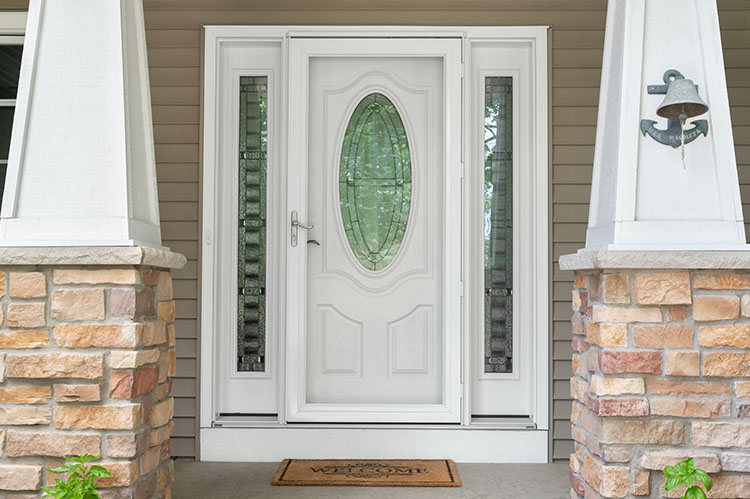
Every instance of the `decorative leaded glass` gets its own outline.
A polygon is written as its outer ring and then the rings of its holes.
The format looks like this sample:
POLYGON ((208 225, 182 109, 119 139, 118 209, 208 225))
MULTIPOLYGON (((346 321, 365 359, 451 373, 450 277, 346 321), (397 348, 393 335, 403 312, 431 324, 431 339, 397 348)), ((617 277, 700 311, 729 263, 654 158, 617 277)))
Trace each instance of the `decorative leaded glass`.
POLYGON ((265 372, 265 356, 266 332, 265 328, 266 306, 266 194, 268 81, 266 76, 244 76, 240 78, 239 155, 238 291, 237 367, 239 371, 265 372))
POLYGON ((339 182, 341 215, 348 242, 357 260, 368 270, 375 271, 385 268, 395 257, 402 243, 410 213, 412 179, 410 151, 405 128, 396 107, 385 95, 373 93, 364 97, 356 107, 348 124, 344 138, 340 162, 339 182))
POLYGON ((512 113, 513 91, 512 77, 486 77, 485 81, 484 126, 484 206, 485 228, 484 234, 485 316, 484 339, 485 373, 508 373, 513 371, 513 305, 512 301, 513 275, 513 218, 512 159, 513 121, 512 113))

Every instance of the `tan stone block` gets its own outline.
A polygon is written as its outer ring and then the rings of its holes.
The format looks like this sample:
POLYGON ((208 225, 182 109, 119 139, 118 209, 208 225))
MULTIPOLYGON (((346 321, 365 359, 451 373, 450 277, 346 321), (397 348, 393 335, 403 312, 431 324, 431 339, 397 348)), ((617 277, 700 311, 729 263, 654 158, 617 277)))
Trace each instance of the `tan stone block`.
POLYGON ((172 482, 174 474, 174 461, 170 460, 163 466, 159 469, 158 474, 158 489, 163 490, 172 482))
POLYGON ((158 319, 163 321, 167 323, 173 322, 175 318, 175 305, 174 301, 165 302, 159 303, 158 310, 158 319))
POLYGON ((0 467, 0 490, 13 491, 21 491, 36 490, 41 486, 42 474, 42 465, 24 465, 2 464, 0 467))
POLYGON ((159 446, 170 438, 171 433, 171 429, 169 425, 167 426, 163 426, 156 430, 151 431, 149 435, 149 447, 159 446))
POLYGON ((101 436, 94 434, 60 433, 46 432, 22 432, 8 431, 6 442, 6 453, 8 457, 39 456, 45 456, 62 457, 72 455, 82 455, 86 453, 93 455, 101 455, 101 436))
POLYGON ((649 402, 645 399, 627 399, 623 398, 611 399, 605 398, 598 401, 598 414, 603 417, 626 417, 647 416, 649 413, 649 402))
POLYGON ((569 457, 569 466, 571 470, 575 473, 580 473, 580 469, 581 465, 575 454, 576 453, 571 453, 569 457))
POLYGON ((27 425, 44 425, 49 424, 51 416, 51 411, 49 407, 40 407, 16 406, 14 407, 0 407, 0 425, 14 426, 27 425))
POLYGON ((174 398, 170 398, 158 404, 157 404, 152 408, 149 420, 150 424, 154 428, 168 424, 173 417, 174 407, 174 398))
POLYGON ((673 376, 700 376, 700 352, 666 352, 665 369, 665 374, 673 376))
POLYGON ((12 303, 8 305, 7 322, 7 326, 13 328, 33 328, 44 327, 46 324, 45 307, 45 303, 12 303))
POLYGON ((735 290, 750 289, 750 274, 733 274, 711 273, 704 273, 694 275, 694 287, 697 289, 722 290, 735 290))
POLYGON ((91 288, 93 289, 77 289, 55 290, 52 294, 52 318, 64 321, 93 320, 103 320, 105 317, 105 310, 104 289, 91 288))
POLYGON ((732 295, 725 296, 722 295, 718 296, 697 296, 694 298, 693 311, 693 317, 695 321, 708 321, 731 320, 739 318, 739 297, 732 295))
POLYGON ((109 291, 108 306, 109 313, 112 318, 116 318, 133 319, 136 315, 136 291, 132 288, 117 288, 109 291))
POLYGON ((56 352, 52 353, 26 354, 8 354, 6 359, 7 367, 7 376, 11 378, 69 378, 92 379, 102 379, 104 372, 104 356, 100 354, 84 354, 56 352))
POLYGON ((595 305, 593 307, 593 320, 597 322, 651 323, 662 323, 662 318, 661 309, 654 307, 648 307, 632 308, 609 306, 607 307, 595 305))
POLYGON ((582 312, 587 305, 587 297, 587 291, 572 290, 571 295, 571 307, 573 312, 582 312))
POLYGON ((130 351, 111 351, 109 358, 109 364, 112 369, 131 369, 140 367, 146 364, 155 363, 158 361, 160 353, 159 348, 153 348, 148 350, 130 351))
POLYGON ((99 487, 105 488, 108 487, 126 487, 135 483, 138 478, 138 468, 137 461, 106 463, 98 463, 107 469, 113 476, 108 478, 96 479, 95 484, 99 487))
POLYGON ((156 303, 155 292, 149 288, 144 288, 136 291, 136 316, 152 318, 156 316, 156 303))
POLYGON ((171 348, 172 347, 176 346, 176 329, 174 324, 171 324, 167 326, 167 332, 168 344, 171 348))
POLYGON ((41 272, 11 272, 9 282, 9 295, 13 298, 42 298, 47 296, 46 283, 46 276, 41 272))
POLYGON ((158 382, 161 383, 165 382, 167 379, 170 366, 170 357, 169 352, 165 351, 160 354, 159 363, 159 373, 158 382))
POLYGON ((710 352, 704 354, 703 372, 704 376, 724 377, 750 377, 750 353, 744 353, 724 352, 718 353, 710 352))
POLYGON ((671 449, 660 451, 651 451, 644 453, 641 459, 641 467, 651 470, 661 471, 667 466, 672 466, 681 461, 691 457, 695 459, 696 467, 700 468, 709 473, 718 473, 721 469, 717 454, 710 452, 691 449, 671 449))
POLYGON ((634 421, 605 419, 602 424, 600 437, 600 441, 605 444, 640 444, 667 445, 684 445, 686 435, 683 423, 675 421, 634 421))
POLYGON ((159 301, 165 301, 173 299, 173 288, 171 276, 168 271, 160 271, 158 277, 158 289, 159 301))
POLYGON ((109 386, 109 397, 115 399, 133 399, 152 392, 155 388, 159 374, 158 367, 145 367, 134 371, 116 371, 111 374, 109 386))
POLYGON ((6 273, 4 272, 0 272, 0 298, 4 297, 5 296, 6 288, 6 273))
POLYGON ((718 418, 727 417, 730 412, 730 403, 726 401, 703 401, 687 400, 676 398, 657 398, 651 400, 651 414, 658 415, 675 417, 696 418, 718 418))
POLYGON ((724 453, 721 457, 721 468, 725 471, 733 471, 746 473, 750 473, 750 453, 724 453))
POLYGON ((725 397, 731 395, 731 388, 729 382, 703 381, 679 381, 666 379, 648 378, 647 385, 650 395, 668 395, 686 397, 709 397, 718 396, 725 397))
POLYGON ((162 321, 148 321, 143 323, 143 330, 142 345, 147 346, 166 344, 166 324, 162 321))
POLYGON ((587 398, 588 385, 583 379, 576 377, 570 378, 570 396, 575 400, 585 403, 587 398))
POLYGON ((750 381, 736 381, 735 384, 735 393, 738 398, 750 398, 750 381))
POLYGON ((59 403, 70 402, 92 402, 101 400, 101 389, 100 385, 92 384, 83 384, 79 385, 73 384, 53 384, 55 401, 59 403))
POLYGON ((735 447, 744 448, 750 448, 750 424, 744 423, 702 422, 691 422, 691 443, 697 446, 727 448, 735 447))
POLYGON ((574 284, 575 288, 582 289, 586 289, 587 287, 587 276, 585 275, 576 275, 574 278, 574 284))
POLYGON ((141 324, 125 323, 127 324, 56 324, 53 329, 53 336, 59 346, 69 348, 89 348, 93 347, 116 348, 133 348, 138 346, 141 338, 142 328, 141 324))
POLYGON ((48 331, 23 331, 14 330, 8 331, 0 332, 0 348, 5 349, 24 349, 43 348, 48 345, 49 335, 48 331))
POLYGON ((633 331, 634 343, 636 347, 641 348, 653 349, 674 348, 681 349, 693 347, 693 330, 692 326, 669 325, 665 326, 634 326, 633 331))
POLYGON ((627 275, 621 274, 603 274, 600 279, 600 291, 601 301, 606 304, 630 304, 630 284, 627 275))
POLYGON ((609 462, 626 463, 630 462, 630 450, 628 447, 624 447, 602 446, 602 451, 601 456, 605 462, 609 462))
POLYGON ((603 347, 616 348, 626 348, 628 345, 628 330, 626 324, 613 324, 603 323, 599 325, 599 331, 595 342, 594 338, 590 338, 590 342, 603 347))
POLYGON ((138 271, 134 269, 102 269, 94 270, 72 269, 56 269, 53 273, 53 280, 55 284, 69 284, 73 285, 84 284, 89 285, 106 284, 129 285, 135 285, 140 283, 140 277, 138 271))
POLYGON ((740 302, 741 308, 741 316, 744 317, 750 317, 750 295, 743 295, 740 302))
POLYGON ((591 381, 590 391, 597 396, 641 395, 645 393, 645 386, 643 378, 614 378, 604 377, 597 375, 593 375, 591 381))
POLYGON ((6 355, 4 354, 0 354, 0 382, 5 382, 6 376, 6 355))
POLYGON ((629 491, 630 487, 630 468, 623 466, 608 466, 598 462, 598 461, 587 453, 582 469, 582 476, 592 487, 605 497, 625 497, 629 491))
POLYGON ((12 386, 10 387, 0 387, 0 403, 19 404, 37 404, 49 402, 53 393, 50 387, 42 386, 12 386))
POLYGON ((657 352, 641 351, 637 352, 623 351, 602 351, 599 360, 599 367, 602 374, 622 374, 626 373, 649 374, 661 374, 662 356, 661 352, 657 352))
POLYGON ((148 473, 157 467, 160 461, 160 447, 156 446, 158 447, 153 447, 146 451, 139 459, 140 463, 140 471, 142 475, 148 473))
POLYGON ((655 273, 637 272, 635 279, 635 292, 636 302, 640 304, 674 305, 687 304, 691 304, 691 293, 690 276, 688 272, 663 272, 655 273))
POLYGON ((56 406, 54 417, 54 426, 59 429, 116 429, 127 430, 135 428, 139 422, 139 416, 141 408, 140 403, 114 406, 56 406))
POLYGON ((687 307, 672 307, 668 309, 668 322, 673 323, 681 322, 686 320, 688 313, 687 307))
POLYGON ((171 376, 175 376, 176 374, 177 363, 176 350, 173 348, 169 350, 169 366, 168 375, 171 376))
POLYGON ((172 385, 173 380, 169 379, 168 381, 164 383, 157 386, 156 395, 156 401, 160 401, 165 398, 171 393, 172 385))
POLYGON ((600 324, 598 323, 591 322, 586 325, 586 337, 590 344, 598 345, 601 344, 600 324))
POLYGON ((143 452, 149 447, 146 431, 142 431, 137 433, 115 434, 107 436, 107 453, 108 457, 117 458, 134 458, 143 452))
POLYGON ((633 495, 638 496, 646 496, 651 494, 651 473, 644 471, 636 471, 633 476, 633 495))
POLYGON ((723 347, 750 348, 750 324, 732 324, 730 325, 704 326, 699 328, 699 342, 701 346, 710 347, 723 347))

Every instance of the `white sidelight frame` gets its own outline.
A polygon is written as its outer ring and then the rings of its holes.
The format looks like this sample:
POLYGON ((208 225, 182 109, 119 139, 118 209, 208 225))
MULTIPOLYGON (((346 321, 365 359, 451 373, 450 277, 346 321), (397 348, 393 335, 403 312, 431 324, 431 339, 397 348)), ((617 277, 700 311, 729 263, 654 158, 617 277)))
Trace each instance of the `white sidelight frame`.
MULTIPOLYGON (((366 27, 210 26, 204 28, 204 118, 202 222, 200 397, 200 459, 223 461, 261 461, 286 456, 331 458, 402 457, 451 457, 462 462, 548 462, 550 388, 549 381, 549 280, 548 85, 547 27, 366 27), (306 422, 287 424, 286 402, 295 386, 284 378, 293 354, 285 332, 305 330, 299 327, 289 329, 290 321, 300 321, 304 316, 301 297, 286 285, 288 272, 299 272, 303 252, 292 253, 288 243, 288 211, 292 209, 291 196, 303 195, 304 179, 290 179, 287 164, 291 162, 286 126, 277 126, 276 163, 268 165, 269 186, 275 181, 275 190, 268 195, 268 239, 274 258, 269 269, 268 298, 278 300, 266 334, 276 336, 277 417, 219 417, 219 365, 228 360, 219 346, 220 331, 227 335, 226 327, 236 323, 219 304, 229 298, 234 309, 236 277, 226 275, 226 257, 236 261, 236 235, 226 227, 235 221, 221 218, 237 193, 227 192, 221 164, 219 71, 222 51, 242 44, 263 43, 282 47, 281 71, 274 75, 283 88, 276 95, 289 93, 289 60, 298 65, 301 55, 290 50, 296 38, 319 38, 317 46, 343 53, 348 44, 325 39, 346 38, 431 38, 438 51, 441 39, 461 39, 460 70, 462 77, 461 100, 462 146, 454 157, 457 163, 456 189, 462 208, 457 218, 461 228, 459 241, 453 241, 452 254, 461 254, 454 272, 461 277, 447 293, 460 302, 460 316, 450 319, 463 331, 460 345, 462 365, 457 386, 462 393, 459 424, 346 424, 306 422), (471 57, 473 43, 527 48, 529 55, 527 121, 519 125, 522 132, 529 135, 520 168, 526 182, 517 197, 525 198, 514 212, 524 210, 525 228, 513 253, 522 263, 524 306, 514 304, 514 315, 519 313, 533 353, 534 378, 528 417, 486 422, 472 421, 471 382, 476 377, 469 367, 476 354, 467 332, 481 335, 482 318, 472 317, 482 310, 484 280, 482 261, 471 263, 479 252, 482 229, 474 218, 481 204, 471 186, 483 177, 483 163, 470 150, 478 135, 476 111, 468 112, 474 104, 471 57), (258 445, 238 446, 236 441, 250 439, 258 445), (386 429, 391 438, 381 437, 386 429)), ((287 120, 290 112, 281 103, 280 116, 287 120)), ((304 221, 304 202, 299 217, 304 221)), ((306 408, 290 406, 292 411, 306 408)))

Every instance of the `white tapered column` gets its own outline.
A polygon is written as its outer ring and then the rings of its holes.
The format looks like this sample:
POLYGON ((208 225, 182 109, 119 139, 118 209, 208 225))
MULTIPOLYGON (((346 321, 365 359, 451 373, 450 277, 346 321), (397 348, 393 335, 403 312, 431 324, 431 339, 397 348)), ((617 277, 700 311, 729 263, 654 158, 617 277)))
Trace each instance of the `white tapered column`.
POLYGON ((142 5, 141 0, 31 0, 0 224, 0 246, 127 246, 140 245, 161 246, 148 75, 142 5))
POLYGON ((745 239, 717 10, 714 0, 610 0, 608 13, 593 176, 589 224, 585 250, 684 249, 745 249, 745 239), (710 107, 709 113, 694 119, 708 119, 709 132, 686 145, 684 165, 679 148, 663 145, 640 132, 641 119, 655 120, 659 129, 667 129, 667 122, 655 114, 665 95, 648 95, 647 85, 663 84, 663 74, 674 68, 698 85, 700 95, 710 107))

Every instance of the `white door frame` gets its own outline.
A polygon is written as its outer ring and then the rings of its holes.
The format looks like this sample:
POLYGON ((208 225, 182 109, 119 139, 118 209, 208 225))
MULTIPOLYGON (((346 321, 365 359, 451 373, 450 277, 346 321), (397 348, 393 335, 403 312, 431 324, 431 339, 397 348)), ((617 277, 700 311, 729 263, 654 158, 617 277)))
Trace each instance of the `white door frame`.
POLYGON ((369 39, 365 38, 349 39, 345 44, 334 38, 294 38, 289 43, 289 94, 288 115, 289 137, 299 137, 294 141, 288 141, 287 215, 297 211, 303 224, 307 219, 308 177, 308 111, 310 59, 316 57, 435 57, 443 59, 443 168, 443 262, 444 296, 442 301, 443 315, 443 404, 306 404, 307 346, 307 284, 308 244, 287 245, 286 358, 286 389, 287 419, 310 422, 320 421, 350 423, 358 421, 407 422, 455 422, 460 420, 461 374, 461 181, 462 170, 461 149, 461 41, 455 38, 431 39, 369 39))
MULTIPOLYGON (((493 447, 475 450, 476 459, 458 459, 491 462, 543 462, 547 460, 547 445, 540 445, 540 435, 547 442, 549 426, 549 276, 550 268, 548 211, 548 90, 547 27, 367 27, 205 26, 203 184, 202 228, 200 394, 200 437, 201 459, 259 461, 278 451, 298 455, 302 451, 300 431, 314 442, 324 428, 338 433, 337 425, 295 425, 296 431, 286 431, 285 403, 278 404, 278 417, 268 421, 249 420, 228 421, 218 417, 217 366, 223 359, 215 347, 222 325, 231 324, 216 308, 226 282, 219 263, 224 256, 218 247, 228 242, 217 239, 217 227, 226 222, 219 219, 219 204, 227 201, 218 173, 218 74, 221 50, 234 44, 256 42, 278 44, 285 54, 291 37, 401 37, 460 38, 464 40, 463 66, 468 68, 472 44, 505 44, 509 46, 528 46, 532 60, 532 137, 527 159, 529 185, 524 193, 530 196, 530 224, 525 251, 528 255, 523 271, 531 275, 524 313, 529 315, 527 326, 533 341, 535 371, 530 422, 479 424, 471 420, 470 390, 466 389, 463 407, 463 424, 443 428, 442 432, 457 436, 444 441, 446 445, 429 447, 435 442, 429 431, 416 432, 414 427, 386 426, 408 437, 410 443, 424 441, 423 456, 443 457, 463 441, 462 430, 488 430, 493 436, 477 440, 493 447), (227 446, 233 439, 248 435, 258 436, 258 432, 273 441, 277 451, 227 446), (513 446, 497 446, 505 434, 513 446), (522 441, 533 448, 514 451, 522 441)), ((476 267, 464 262, 461 271, 463 286, 461 326, 467 331, 476 326, 476 300, 481 299, 483 282, 478 277, 476 267)), ((280 276, 287 267, 286 191, 276 193, 284 219, 276 222, 281 226, 276 263, 280 276)), ((471 194, 465 190, 465 183, 476 181, 478 173, 464 147, 461 153, 465 172, 459 185, 464 201, 471 194)), ((470 244, 473 211, 465 208, 463 214, 463 242, 459 250, 464 256, 476 251, 476 245, 470 244)), ((281 136, 275 174, 283 185, 287 178, 286 139, 281 136)), ((278 334, 277 352, 285 352, 286 317, 282 311, 271 334, 278 334)), ((275 295, 279 297, 279 310, 286 310, 290 292, 277 281, 275 295)), ((372 449, 366 446, 343 457, 374 455, 372 449)), ((472 348, 465 333, 461 350, 465 359, 472 348)), ((469 126, 464 126, 464 144, 471 144, 474 138, 469 126)), ((286 400, 285 382, 279 381, 279 401, 286 400)), ((472 378, 465 362, 461 373, 463 383, 472 378)), ((285 357, 279 355, 276 372, 284 373, 285 357)), ((391 456, 403 455, 403 448, 394 442, 391 456)), ((464 92, 463 109, 470 109, 470 92, 464 92)), ((284 88, 289 89, 285 68, 280 76, 284 88)), ((391 445, 376 438, 381 453, 391 445)), ((334 457, 338 452, 331 450, 326 457, 334 457)), ((362 430, 378 425, 359 425, 362 430)), ((369 441, 369 433, 365 432, 362 441, 369 441)), ((468 74, 464 87, 469 89, 468 74)))

